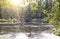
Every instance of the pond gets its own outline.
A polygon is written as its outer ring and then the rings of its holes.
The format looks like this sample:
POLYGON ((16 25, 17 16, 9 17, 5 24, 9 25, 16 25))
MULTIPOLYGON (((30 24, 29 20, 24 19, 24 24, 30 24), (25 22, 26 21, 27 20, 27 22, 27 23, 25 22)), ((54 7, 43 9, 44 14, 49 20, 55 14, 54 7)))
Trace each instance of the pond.
MULTIPOLYGON (((0 35, 0 39, 60 39, 60 37, 55 35, 52 33, 51 33, 50 29, 49 29, 45 27, 40 27, 42 28, 38 27, 21 27, 20 25, 20 28, 18 24, 18 26, 14 25, 14 27, 8 27, 6 26, 2 28, 3 32, 4 30, 8 32, 9 33, 7 33, 0 35), (14 30, 15 30, 15 31, 14 32, 14 30), (12 31, 13 31, 13 32, 12 33, 12 31)), ((11 25, 10 24, 10 26, 11 26, 11 25)))
POLYGON ((46 31, 44 31, 40 33, 39 32, 37 33, 32 32, 30 33, 24 33, 22 32, 13 34, 13 33, 6 34, 2 35, 0 35, 0 39, 60 39, 60 37, 53 34, 46 31))

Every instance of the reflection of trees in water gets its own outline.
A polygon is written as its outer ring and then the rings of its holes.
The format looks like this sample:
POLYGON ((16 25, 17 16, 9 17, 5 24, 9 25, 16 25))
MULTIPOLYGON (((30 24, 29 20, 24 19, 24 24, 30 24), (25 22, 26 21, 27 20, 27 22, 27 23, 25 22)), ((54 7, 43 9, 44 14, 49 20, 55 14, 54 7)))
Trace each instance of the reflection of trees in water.
POLYGON ((40 30, 39 29, 34 27, 24 27, 20 29, 24 32, 28 32, 28 33, 32 32, 36 32, 40 30))
POLYGON ((36 34, 39 30, 40 31, 48 30, 50 28, 42 27, 24 27, 20 29, 24 32, 28 32, 28 33, 32 32, 36 32, 36 34))
POLYGON ((36 32, 41 32, 45 30, 48 30, 50 28, 46 27, 42 27, 44 26, 38 27, 39 26, 35 27, 33 27, 37 25, 31 25, 25 26, 15 25, 12 27, 13 26, 9 26, 3 27, 2 25, 2 30, 3 34, 6 33, 10 33, 11 32, 15 33, 16 31, 16 33, 21 32, 26 32, 31 34, 29 35, 33 34, 30 32, 38 33, 36 32))
POLYGON ((28 37, 35 37, 33 36, 37 35, 43 31, 47 29, 48 28, 43 27, 39 28, 41 27, 24 27, 20 29, 22 32, 30 33, 28 35, 28 37))

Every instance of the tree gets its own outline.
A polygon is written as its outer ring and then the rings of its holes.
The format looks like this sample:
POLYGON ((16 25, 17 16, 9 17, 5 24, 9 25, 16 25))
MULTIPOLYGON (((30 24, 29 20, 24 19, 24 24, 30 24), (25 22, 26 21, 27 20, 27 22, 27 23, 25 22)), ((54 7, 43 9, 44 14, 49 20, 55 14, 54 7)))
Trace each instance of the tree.
MULTIPOLYGON (((54 1, 50 0, 49 2, 46 0, 47 1, 46 4, 45 8, 47 16, 46 18, 45 16, 45 20, 54 25, 56 26, 54 27, 59 27, 60 25, 60 4, 59 0, 54 1), (48 3, 47 4, 47 2, 48 2, 48 3)), ((45 12, 44 11, 44 13, 45 13, 45 12)))
POLYGON ((0 1, 0 20, 2 17, 2 9, 3 1, 0 1))

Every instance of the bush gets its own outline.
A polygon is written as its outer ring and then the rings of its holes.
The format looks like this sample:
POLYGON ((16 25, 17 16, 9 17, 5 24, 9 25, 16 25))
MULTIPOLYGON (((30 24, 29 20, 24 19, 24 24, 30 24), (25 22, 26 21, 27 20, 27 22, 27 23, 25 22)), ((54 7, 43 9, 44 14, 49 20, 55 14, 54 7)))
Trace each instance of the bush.
POLYGON ((0 19, 0 22, 7 22, 9 20, 4 19, 0 19))
POLYGON ((0 23, 6 23, 4 22, 11 23, 18 23, 18 20, 16 19, 12 19, 8 18, 10 19, 0 19, 0 23))
POLYGON ((57 29, 55 28, 52 29, 53 34, 60 36, 60 28, 57 29))

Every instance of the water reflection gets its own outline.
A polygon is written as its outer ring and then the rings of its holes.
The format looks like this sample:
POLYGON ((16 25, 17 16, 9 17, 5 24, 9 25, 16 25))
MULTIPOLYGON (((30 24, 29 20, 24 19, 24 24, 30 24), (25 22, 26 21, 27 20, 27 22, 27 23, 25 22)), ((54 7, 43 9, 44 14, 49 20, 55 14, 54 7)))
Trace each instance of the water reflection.
POLYGON ((45 32, 39 33, 19 33, 16 37, 16 39, 60 39, 60 37, 59 36, 55 36, 55 35, 51 33, 47 33, 45 30, 45 32), (31 36, 28 36, 29 35, 31 36))
POLYGON ((6 34, 4 35, 0 35, 0 38, 2 39, 4 37, 6 39, 60 39, 60 37, 53 34, 46 31, 44 31, 40 33, 39 32, 37 33, 32 32, 30 33, 22 32, 13 34, 13 33, 6 34))
POLYGON ((24 33, 17 33, 16 38, 14 39, 28 39, 27 35, 24 33))
MULTIPOLYGON (((50 32, 48 27, 21 27, 18 25, 19 26, 15 26, 11 27, 13 26, 7 27, 4 26, 2 29, 4 31, 10 32, 9 33, 1 35, 0 34, 0 39, 60 39, 60 37, 55 35, 50 32), (14 33, 12 33, 13 30, 14 33), (8 31, 7 29, 8 27, 8 31), (17 32, 18 31, 20 32, 17 32)), ((29 25, 32 26, 34 25, 29 25)))

